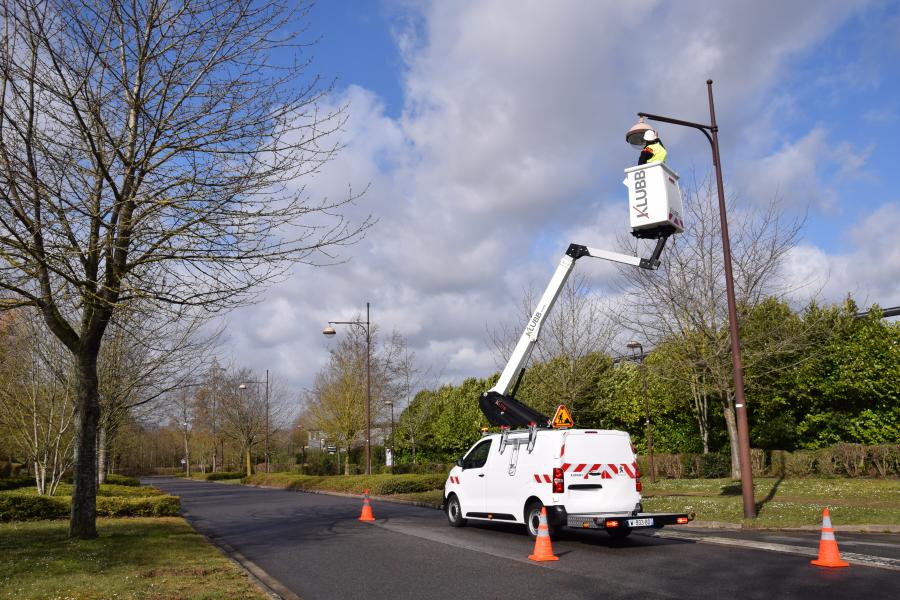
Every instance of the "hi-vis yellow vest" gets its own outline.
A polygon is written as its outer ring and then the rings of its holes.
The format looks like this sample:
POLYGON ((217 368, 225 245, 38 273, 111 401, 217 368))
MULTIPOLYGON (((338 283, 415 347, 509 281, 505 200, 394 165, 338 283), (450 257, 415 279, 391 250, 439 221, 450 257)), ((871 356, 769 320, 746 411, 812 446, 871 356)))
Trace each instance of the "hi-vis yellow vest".
POLYGON ((659 142, 647 146, 646 150, 647 148, 652 152, 653 156, 647 161, 648 164, 658 162, 665 162, 667 154, 666 149, 659 142))

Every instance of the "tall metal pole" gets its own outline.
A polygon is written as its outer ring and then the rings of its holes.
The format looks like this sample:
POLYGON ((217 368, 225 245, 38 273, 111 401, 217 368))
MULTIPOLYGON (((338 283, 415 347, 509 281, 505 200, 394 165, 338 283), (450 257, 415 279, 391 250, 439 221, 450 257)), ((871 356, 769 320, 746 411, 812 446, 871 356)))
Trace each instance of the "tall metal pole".
POLYGON ((367 422, 366 439, 366 474, 371 475, 371 448, 370 444, 371 428, 371 382, 370 373, 371 351, 370 311, 370 303, 367 302, 366 334, 367 354, 366 368, 367 382, 367 394, 366 417, 367 422))
POLYGON ((265 418, 266 422, 265 441, 265 468, 267 475, 269 472, 269 369, 266 370, 265 389, 265 418))
POLYGON ((713 82, 710 78, 707 82, 710 115, 712 152, 716 176, 726 284, 730 340, 733 368, 733 380, 735 391, 735 409, 738 434, 739 456, 739 465, 741 473, 743 504, 745 518, 756 518, 756 511, 753 490, 753 482, 749 443, 749 431, 746 412, 741 353, 732 268, 732 262, 724 196, 724 191, 717 133, 718 129, 716 121, 712 86, 713 82))
POLYGON ((732 264, 720 158, 712 86, 713 82, 710 78, 707 82, 711 124, 707 125, 641 112, 638 116, 658 121, 694 128, 704 134, 711 146, 714 168, 716 177, 725 272, 728 309, 729 331, 733 368, 733 383, 735 390, 735 415, 738 437, 738 458, 741 475, 744 517, 750 519, 757 517, 754 503, 752 470, 750 458, 749 433, 747 422, 739 332, 733 281, 732 264))

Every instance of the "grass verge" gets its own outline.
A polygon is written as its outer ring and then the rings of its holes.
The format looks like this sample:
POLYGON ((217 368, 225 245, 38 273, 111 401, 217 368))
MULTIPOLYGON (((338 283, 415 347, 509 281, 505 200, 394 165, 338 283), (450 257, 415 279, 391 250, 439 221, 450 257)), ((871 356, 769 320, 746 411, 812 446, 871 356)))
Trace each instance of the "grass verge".
POLYGON ((178 516, 155 518, 98 519, 99 538, 91 540, 71 540, 67 538, 67 521, 46 521, 0 524, 0 556, 4 556, 4 568, 0 577, 0 598, 43 599, 57 598, 86 599, 116 598, 139 599, 200 598, 208 599, 247 598, 263 600, 267 598, 236 565, 220 553, 178 516))
POLYGON ((697 512, 697 520, 739 523, 755 527, 796 527, 821 525, 823 508, 828 507, 834 525, 900 525, 900 479, 834 479, 814 478, 792 479, 758 478, 754 480, 754 496, 756 501, 758 516, 754 521, 744 521, 740 482, 724 479, 701 479, 659 480, 654 484, 643 478, 644 509, 651 512, 697 512))
POLYGON ((447 478, 445 474, 362 475, 340 476, 311 476, 283 472, 281 473, 258 473, 243 479, 242 483, 289 489, 320 491, 329 491, 361 494, 368 488, 370 495, 387 495, 416 493, 442 489, 447 478))

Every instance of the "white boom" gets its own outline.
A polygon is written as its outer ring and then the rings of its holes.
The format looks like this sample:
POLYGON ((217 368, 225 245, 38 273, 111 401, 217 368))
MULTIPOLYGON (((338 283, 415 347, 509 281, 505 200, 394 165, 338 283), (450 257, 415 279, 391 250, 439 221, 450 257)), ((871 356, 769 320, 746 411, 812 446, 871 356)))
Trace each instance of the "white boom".
POLYGON ((668 235, 659 238, 653 255, 650 259, 597 249, 575 244, 571 244, 560 262, 527 325, 497 383, 488 393, 492 392, 506 396, 515 379, 528 359, 539 337, 541 327, 552 309, 574 266, 577 259, 586 256, 602 259, 648 269, 656 269, 659 265, 659 258, 668 235))

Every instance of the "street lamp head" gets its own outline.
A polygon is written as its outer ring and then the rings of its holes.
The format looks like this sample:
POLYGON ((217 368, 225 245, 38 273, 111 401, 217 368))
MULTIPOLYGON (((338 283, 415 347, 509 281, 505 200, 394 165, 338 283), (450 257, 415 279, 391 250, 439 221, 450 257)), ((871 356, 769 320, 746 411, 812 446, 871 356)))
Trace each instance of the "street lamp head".
POLYGON ((246 384, 242 383, 238 386, 238 389, 243 390, 247 388, 246 384))
POLYGON ((384 401, 384 405, 387 406, 393 406, 393 401, 387 400, 388 401, 384 401))
POLYGON ((649 130, 654 130, 651 126, 645 123, 644 117, 640 117, 639 122, 632 126, 625 135, 626 142, 636 148, 643 148, 645 144, 644 134, 649 130))
POLYGON ((336 333, 335 329, 329 325, 325 327, 322 332, 324 336, 328 336, 330 337, 335 335, 336 333))
POLYGON ((634 350, 637 349, 641 349, 642 351, 642 345, 640 342, 636 341, 630 341, 626 344, 627 348, 634 350))

